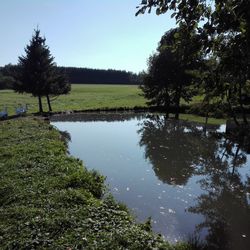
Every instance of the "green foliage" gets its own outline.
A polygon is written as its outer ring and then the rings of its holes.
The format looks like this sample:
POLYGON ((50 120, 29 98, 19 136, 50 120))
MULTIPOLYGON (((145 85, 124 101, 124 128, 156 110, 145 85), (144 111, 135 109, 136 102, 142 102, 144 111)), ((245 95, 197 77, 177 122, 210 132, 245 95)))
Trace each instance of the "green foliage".
MULTIPOLYGON (((136 14, 144 14, 147 9, 150 12, 152 8, 156 8, 156 14, 162 14, 168 11, 172 12, 172 18, 175 18, 178 25, 182 29, 188 34, 196 34, 197 40, 197 44, 199 44, 201 53, 205 62, 205 66, 196 68, 196 75, 200 73, 202 83, 201 87, 206 94, 204 101, 209 106, 210 99, 214 97, 220 98, 220 102, 227 101, 229 113, 232 116, 237 124, 236 113, 241 113, 244 123, 247 124, 246 107, 250 102, 250 92, 247 86, 250 78, 250 18, 249 20, 250 1, 246 0, 215 0, 211 1, 201 0, 171 0, 167 1, 155 0, 142 1, 136 14), (208 67, 209 61, 213 63, 208 67)), ((179 33, 175 36, 177 45, 183 41, 183 40, 179 33)))
MULTIPOLYGON (((16 70, 14 76, 16 80, 14 86, 15 91, 22 93, 30 93, 39 99, 39 111, 43 112, 42 104, 41 99, 42 96, 57 95, 66 94, 70 91, 70 84, 66 80, 62 73, 59 73, 54 62, 54 58, 51 56, 50 51, 48 47, 45 43, 46 39, 41 37, 39 30, 35 30, 35 33, 32 38, 29 45, 25 48, 26 56, 19 57, 19 63, 16 70)), ((51 109, 49 98, 47 98, 49 107, 51 109)))
POLYGON ((13 87, 14 79, 12 77, 8 76, 3 76, 0 72, 0 89, 11 89, 13 87))
POLYGON ((134 249, 187 249, 184 244, 177 246, 171 246, 159 236, 154 235, 142 225, 137 225, 125 207, 117 202, 110 196, 100 199, 105 190, 104 178, 97 173, 88 171, 82 166, 82 162, 67 155, 65 144, 60 138, 60 134, 50 125, 41 120, 33 118, 22 118, 9 121, 0 122, 0 241, 1 249, 134 249))
POLYGON ((0 67, 0 90, 3 89, 13 89, 14 82, 13 71, 14 66, 10 64, 9 64, 2 67, 0 67))
POLYGON ((170 30, 162 37, 157 50, 158 52, 149 58, 148 65, 148 72, 144 74, 142 88, 145 98, 149 100, 148 104, 151 105, 162 106, 166 109, 166 113, 169 113, 169 109, 172 104, 176 109, 176 119, 179 115, 180 100, 182 99, 187 102, 189 102, 194 94, 195 93, 191 87, 193 77, 192 76, 191 72, 197 63, 199 48, 196 43, 195 34, 190 35, 185 32, 185 29, 180 28, 170 30), (194 47, 193 44, 196 44, 194 47))

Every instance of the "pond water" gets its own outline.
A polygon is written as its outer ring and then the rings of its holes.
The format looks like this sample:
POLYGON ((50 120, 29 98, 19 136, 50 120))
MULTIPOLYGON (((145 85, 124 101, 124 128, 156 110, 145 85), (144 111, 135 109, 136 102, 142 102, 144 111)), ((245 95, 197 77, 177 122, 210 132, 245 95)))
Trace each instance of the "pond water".
POLYGON ((225 126, 208 126, 205 132, 203 126, 193 123, 183 121, 165 120, 163 115, 139 114, 115 114, 102 113, 98 114, 77 114, 52 117, 51 123, 62 131, 66 131, 70 134, 69 151, 73 156, 82 159, 87 168, 97 170, 102 174, 107 177, 106 182, 111 192, 117 200, 126 204, 140 221, 144 221, 151 216, 153 230, 163 235, 167 240, 174 242, 196 237, 210 245, 212 249, 250 249, 250 145, 243 140, 237 140, 224 134, 225 126))

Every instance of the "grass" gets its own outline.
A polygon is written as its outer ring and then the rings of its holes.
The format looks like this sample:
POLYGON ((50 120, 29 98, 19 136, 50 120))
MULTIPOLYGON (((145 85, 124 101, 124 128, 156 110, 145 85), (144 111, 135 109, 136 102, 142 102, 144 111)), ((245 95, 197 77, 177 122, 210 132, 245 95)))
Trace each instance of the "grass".
MULTIPOLYGON (((205 119, 207 118, 201 116, 189 114, 180 114, 180 119, 189 121, 201 123, 205 123, 205 119)), ((208 122, 208 124, 215 125, 219 125, 224 124, 226 123, 226 119, 220 119, 209 117, 208 122)))
POLYGON ((1 249, 108 249, 176 249, 180 250, 191 249, 187 244, 170 245, 159 236, 153 234, 148 223, 142 224, 135 224, 134 220, 124 205, 118 203, 110 196, 102 197, 105 190, 104 177, 95 172, 90 172, 83 166, 81 161, 67 155, 67 149, 64 137, 48 123, 33 117, 27 117, 4 121, 0 121, 0 243, 1 249))
MULTIPOLYGON (((113 108, 117 108, 124 107, 122 108, 144 107, 146 106, 146 100, 139 94, 142 94, 141 90, 135 85, 106 85, 84 84, 72 84, 72 89, 70 95, 59 96, 52 104, 53 111, 83 110, 113 108)), ((18 94, 11 90, 0 90, 0 111, 5 106, 7 106, 9 115, 15 114, 15 108, 19 103, 23 105, 27 103, 29 108, 28 113, 33 113, 38 111, 37 99, 27 94, 18 94)), ((204 123, 205 119, 206 118, 198 116, 185 114, 181 114, 179 119, 182 119, 204 123)), ((224 119, 209 118, 208 123, 211 124, 219 124, 226 123, 224 119)), ((201 102, 202 97, 196 96, 192 102, 194 104, 201 102)), ((43 99, 44 111, 48 111, 46 102, 43 99)))
MULTIPOLYGON (((72 84, 72 89, 70 95, 59 96, 56 100, 52 102, 53 111, 81 110, 91 109, 108 108, 112 108, 123 107, 132 108, 136 106, 145 106, 145 99, 139 95, 141 91, 138 86, 132 85, 107 85, 81 84, 72 84)), ((32 97, 28 94, 18 94, 11 90, 0 90, 0 110, 7 105, 9 114, 15 114, 15 108, 19 103, 23 105, 27 103, 29 106, 29 112, 33 113, 38 111, 38 103, 37 98, 32 97)), ((44 98, 43 102, 44 106, 44 110, 47 111, 47 105, 44 98)))

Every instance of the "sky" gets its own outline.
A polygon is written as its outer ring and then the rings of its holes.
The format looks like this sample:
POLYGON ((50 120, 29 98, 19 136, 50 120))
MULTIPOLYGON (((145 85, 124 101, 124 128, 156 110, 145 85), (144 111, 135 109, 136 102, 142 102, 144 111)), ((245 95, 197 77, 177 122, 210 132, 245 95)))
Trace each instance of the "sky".
POLYGON ((137 73, 147 68, 147 58, 155 51, 161 37, 166 31, 175 26, 175 21, 171 19, 169 14, 157 16, 154 12, 150 14, 146 14, 135 17, 136 7, 140 2, 140 0, 0 0, 0 30, 1 34, 0 47, 0 67, 9 63, 16 64, 18 61, 18 57, 25 54, 24 49, 31 39, 34 30, 37 26, 41 30, 41 34, 46 37, 46 44, 48 45, 57 65, 103 69, 115 69, 131 71, 137 73))

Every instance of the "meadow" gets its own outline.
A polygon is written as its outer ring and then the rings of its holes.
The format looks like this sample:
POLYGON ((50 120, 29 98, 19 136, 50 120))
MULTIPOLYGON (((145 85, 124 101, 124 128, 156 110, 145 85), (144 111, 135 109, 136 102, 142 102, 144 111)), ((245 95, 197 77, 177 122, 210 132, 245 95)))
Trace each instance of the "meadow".
MULTIPOLYGON (((137 85, 107 85, 85 84, 72 84, 71 87, 72 88, 70 94, 60 96, 52 102, 52 107, 53 111, 83 110, 94 109, 114 108, 121 107, 132 108, 136 106, 145 106, 146 102, 144 98, 140 95, 141 91, 137 85)), ((38 102, 37 98, 33 97, 29 94, 18 94, 11 90, 0 90, 0 110, 5 106, 7 106, 9 115, 15 114, 15 109, 19 104, 23 105, 28 104, 28 113, 33 113, 38 111, 38 102)), ((48 109, 45 98, 43 98, 44 111, 48 111, 48 109)))
MULTIPOLYGON (((147 107, 146 100, 142 95, 142 91, 138 87, 138 85, 127 85, 81 84, 72 84, 70 94, 57 97, 52 103, 53 111, 58 112, 77 110, 91 110, 100 109, 123 108, 147 107)), ((12 90, 0 90, 0 111, 6 106, 8 110, 9 115, 15 115, 15 108, 19 105, 23 105, 28 104, 28 113, 34 113, 38 112, 38 102, 37 98, 33 97, 29 94, 20 94, 16 93, 12 90)), ((185 114, 181 114, 179 118, 199 122, 204 122, 205 118, 195 115, 185 114)), ((221 124, 226 121, 223 119, 219 119, 209 118, 209 124, 221 124)), ((196 96, 191 103, 192 104, 200 103, 202 100, 202 96, 196 96)), ((48 109, 46 101, 43 97, 43 106, 45 113, 48 109)))

